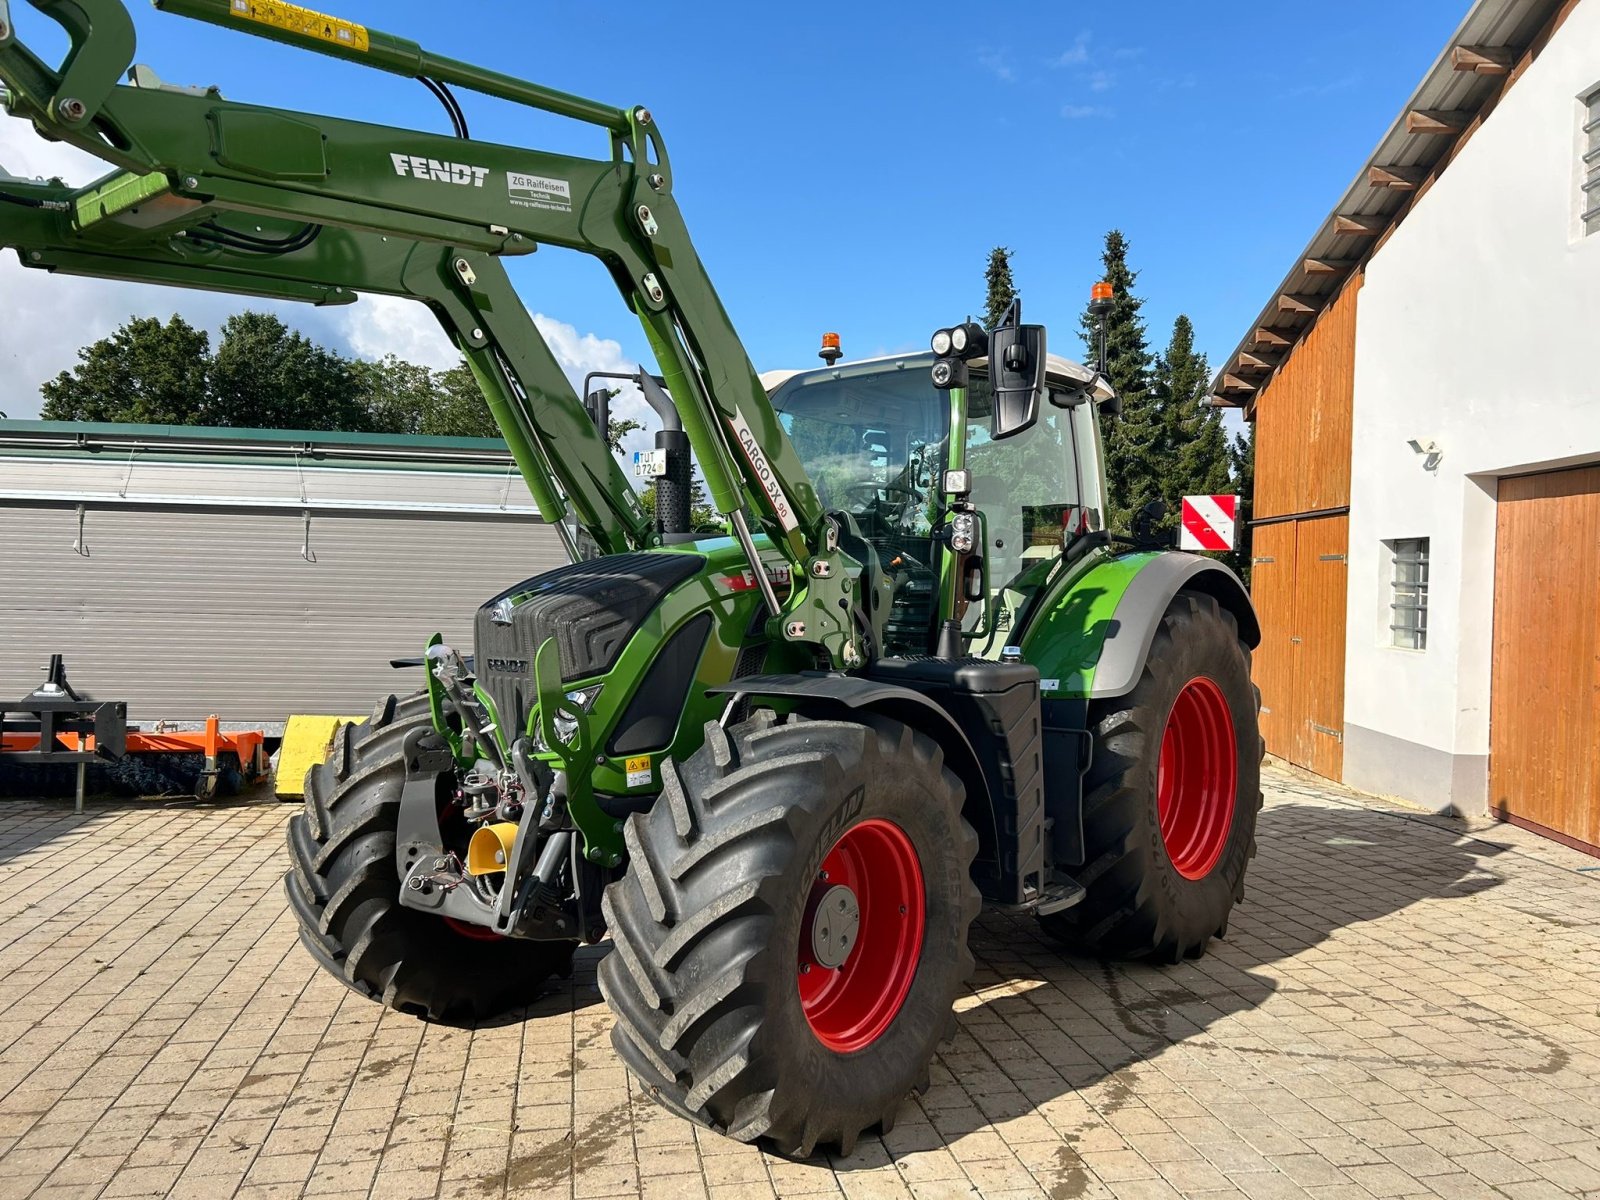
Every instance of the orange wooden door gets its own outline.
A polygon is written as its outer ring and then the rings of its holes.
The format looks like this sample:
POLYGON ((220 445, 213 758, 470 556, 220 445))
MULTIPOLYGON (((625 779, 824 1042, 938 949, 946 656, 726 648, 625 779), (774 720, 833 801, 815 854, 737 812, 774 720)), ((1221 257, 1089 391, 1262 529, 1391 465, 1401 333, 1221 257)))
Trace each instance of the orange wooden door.
POLYGON ((1253 531, 1251 581, 1251 594, 1262 629, 1262 640, 1252 656, 1252 674, 1261 694, 1260 728, 1269 753, 1297 763, 1302 755, 1294 714, 1296 534, 1294 521, 1257 526, 1253 531))
POLYGON ((1300 765, 1326 778, 1341 779, 1347 584, 1348 517, 1343 515, 1296 521, 1295 633, 1294 710, 1299 725, 1300 765))
POLYGON ((1600 851, 1600 466, 1500 480, 1498 495, 1490 743, 1490 804, 1497 815, 1600 851))

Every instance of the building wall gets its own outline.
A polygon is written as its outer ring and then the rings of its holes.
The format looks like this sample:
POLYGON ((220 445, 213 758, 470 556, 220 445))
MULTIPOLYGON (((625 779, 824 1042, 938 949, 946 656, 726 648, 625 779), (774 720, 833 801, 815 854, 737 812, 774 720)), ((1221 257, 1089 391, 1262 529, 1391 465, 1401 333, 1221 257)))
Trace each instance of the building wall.
POLYGON ((1484 812, 1487 789, 1497 479, 1503 476, 1600 460, 1600 235, 1578 234, 1580 97, 1600 85, 1600 3, 1577 3, 1553 38, 1369 263, 1357 320, 1347 625, 1344 779, 1353 786, 1471 813, 1484 812), (1384 539, 1429 537, 1431 558, 1429 644, 1421 653, 1389 646, 1390 565, 1384 539), (1406 441, 1437 441, 1442 456, 1432 471, 1406 441))
POLYGON ((132 721, 194 721, 216 712, 226 723, 273 724, 296 712, 361 713, 389 691, 410 691, 422 682, 419 670, 392 670, 389 658, 416 656, 434 631, 470 653, 473 613, 483 601, 510 584, 567 561, 553 529, 540 520, 519 477, 496 472, 417 468, 381 469, 135 462, 130 477, 126 454, 103 459, 0 457, 0 527, 5 530, 0 572, 0 695, 17 699, 37 685, 51 652, 64 653, 73 686, 98 698, 127 700, 132 721))

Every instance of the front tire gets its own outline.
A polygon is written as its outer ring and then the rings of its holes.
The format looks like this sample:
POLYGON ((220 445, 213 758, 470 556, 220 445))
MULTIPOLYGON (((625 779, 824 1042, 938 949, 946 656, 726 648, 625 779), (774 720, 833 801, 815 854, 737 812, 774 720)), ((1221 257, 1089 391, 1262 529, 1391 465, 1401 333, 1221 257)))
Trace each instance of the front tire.
POLYGON ((1091 703, 1088 714, 1094 753, 1084 785, 1085 867, 1076 875, 1088 893, 1076 906, 1042 919, 1045 928, 1074 947, 1106 958, 1148 958, 1169 963, 1202 955, 1211 936, 1224 936, 1233 905, 1243 897, 1246 866, 1255 852, 1255 826, 1261 803, 1259 769, 1264 747, 1258 732, 1259 695, 1250 680, 1250 657, 1233 617, 1208 595, 1181 591, 1167 608, 1136 687, 1126 696, 1091 703))
POLYGON ((327 761, 307 772, 303 811, 290 818, 287 835, 291 866, 284 883, 303 943, 320 965, 357 993, 402 1012, 437 1021, 480 1021, 526 1005, 538 997, 551 974, 570 975, 575 943, 502 938, 470 926, 458 931, 438 916, 399 905, 400 880, 395 858, 396 831, 401 791, 405 781, 404 740, 414 729, 433 727, 425 693, 399 700, 389 695, 365 724, 340 726, 327 761))
POLYGON ((599 984, 617 1018, 612 1041, 631 1071, 667 1107, 740 1141, 764 1138, 780 1152, 808 1156, 819 1143, 850 1151, 864 1128, 891 1127, 897 1107, 911 1092, 926 1089, 936 1044, 953 1030, 953 1004, 973 969, 966 935, 980 903, 969 874, 978 839, 960 816, 964 791, 933 740, 894 721, 779 720, 765 710, 730 731, 709 724, 705 746, 677 769, 664 767, 662 795, 651 810, 628 821, 629 871, 602 899, 615 950, 600 963, 599 984))

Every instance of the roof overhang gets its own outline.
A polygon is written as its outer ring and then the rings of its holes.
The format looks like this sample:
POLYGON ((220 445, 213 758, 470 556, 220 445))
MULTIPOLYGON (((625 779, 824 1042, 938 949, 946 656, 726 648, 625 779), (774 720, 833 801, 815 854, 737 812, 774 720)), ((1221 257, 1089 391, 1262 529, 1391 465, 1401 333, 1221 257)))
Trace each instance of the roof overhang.
POLYGON ((1328 215, 1213 380, 1210 399, 1214 405, 1245 408, 1252 417, 1256 399, 1327 306, 1446 167, 1467 135, 1487 116, 1505 90, 1576 0, 1477 0, 1335 208, 1328 215))

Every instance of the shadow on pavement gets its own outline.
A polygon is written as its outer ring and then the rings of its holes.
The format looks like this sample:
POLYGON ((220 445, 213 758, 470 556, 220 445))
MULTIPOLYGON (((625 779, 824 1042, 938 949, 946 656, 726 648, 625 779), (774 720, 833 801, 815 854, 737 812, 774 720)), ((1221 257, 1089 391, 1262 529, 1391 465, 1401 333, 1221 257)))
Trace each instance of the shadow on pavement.
MULTIPOLYGON (((1077 955, 1044 933, 1033 919, 987 911, 973 928, 972 944, 979 966, 972 995, 961 1007, 959 1036, 941 1052, 921 1108, 946 1141, 1035 1110, 1061 1096, 1096 1088, 1093 1101, 1102 1115, 1131 1100, 1130 1084, 1114 1073, 1159 1059, 1177 1046, 1239 1056, 1288 1054, 1306 1059, 1305 1070, 1325 1069, 1312 1059, 1361 1067, 1338 1034, 1340 1020, 1369 1019, 1383 1003, 1331 974, 1339 965, 1307 964, 1297 973, 1314 984, 1283 984, 1266 968, 1317 947, 1335 934, 1390 916, 1422 901, 1466 899, 1502 882, 1482 861, 1503 849, 1466 839, 1457 831, 1390 813, 1343 806, 1279 803, 1260 813, 1257 855, 1247 876, 1245 902, 1235 909, 1226 941, 1213 941, 1204 959, 1172 967, 1101 961, 1077 955), (1294 1041, 1288 1050, 1231 1026, 1223 1044, 1208 1037, 1213 1026, 1281 994, 1297 996, 1305 1021, 1275 1029, 1294 1041)), ((1501 1024, 1523 1071, 1557 1070, 1560 1047, 1483 1009, 1476 1024, 1501 1024)), ((838 1170, 869 1169, 878 1159, 860 1155, 830 1160, 838 1170)), ((902 1123, 920 1120, 916 1106, 908 1102, 897 1116, 902 1123)), ((1226 1076, 1198 1067, 1195 1077, 1214 1084, 1226 1076)), ((1078 1168, 1064 1162, 1064 1196, 1078 1168)), ((1398 1065, 1385 1057, 1364 1066, 1398 1065)))

